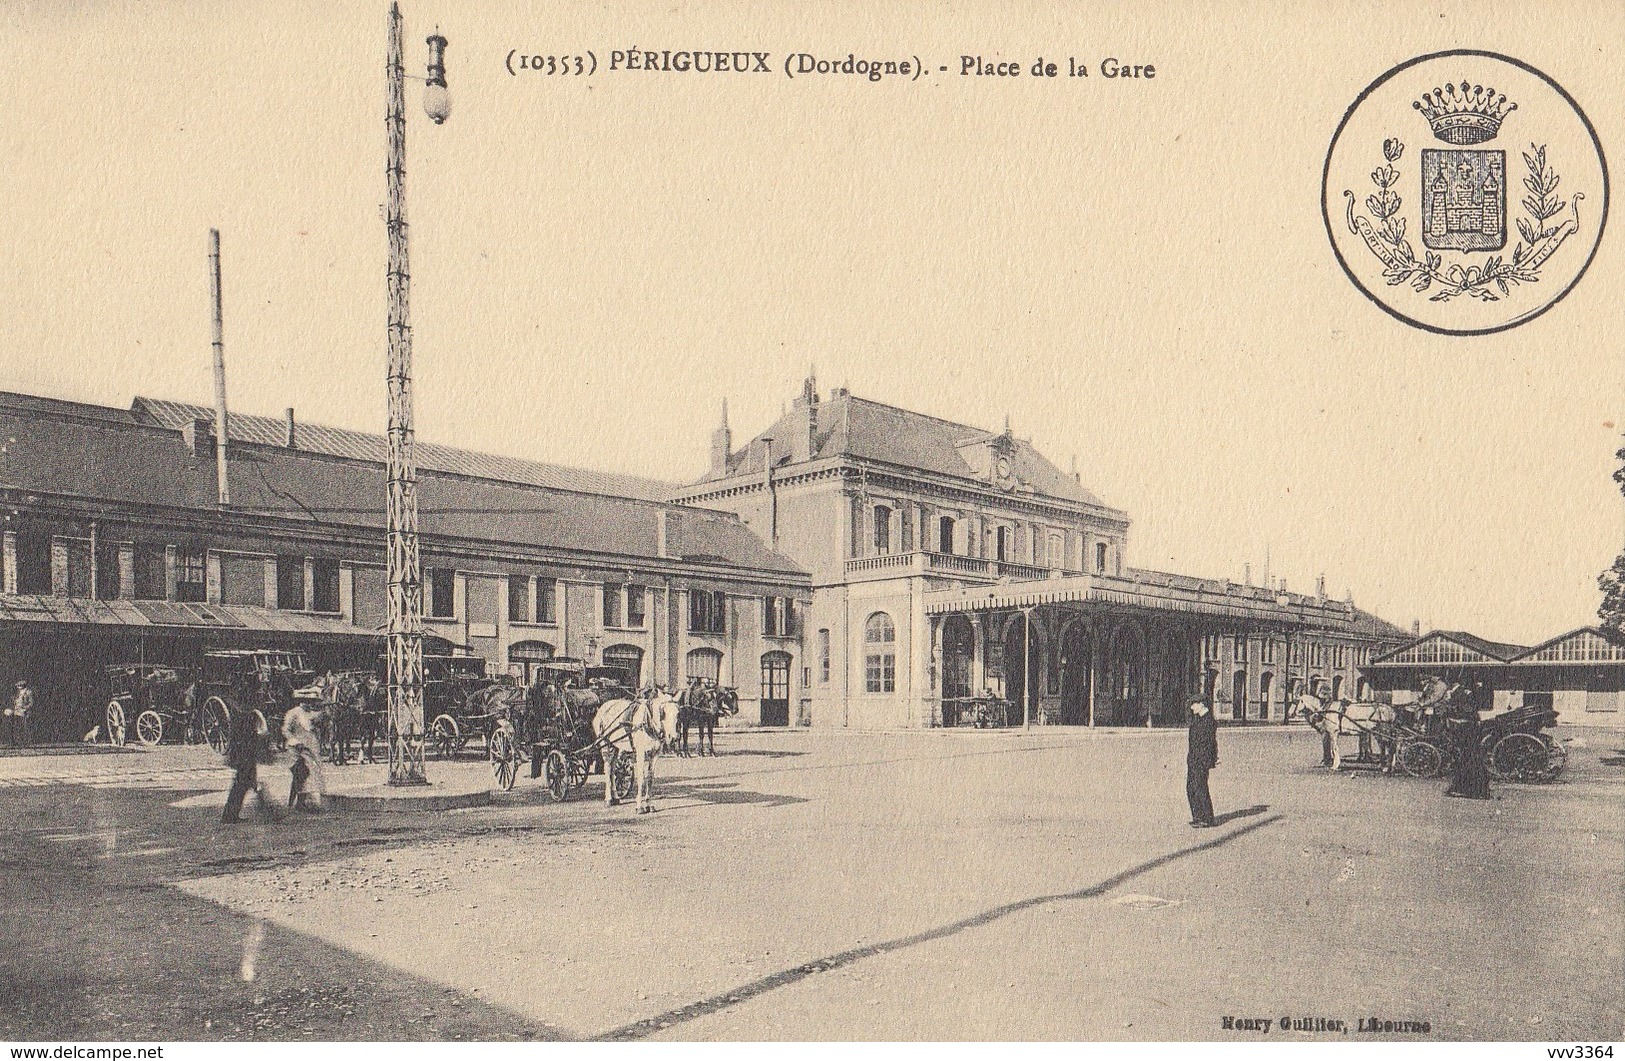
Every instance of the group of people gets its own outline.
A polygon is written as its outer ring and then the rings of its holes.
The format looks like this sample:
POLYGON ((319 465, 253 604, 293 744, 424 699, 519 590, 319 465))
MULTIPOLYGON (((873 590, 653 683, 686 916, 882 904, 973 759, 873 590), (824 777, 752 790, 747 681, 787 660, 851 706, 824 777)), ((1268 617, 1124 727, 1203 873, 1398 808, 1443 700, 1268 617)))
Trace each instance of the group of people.
MULTIPOLYGON (((263 715, 252 710, 237 707, 233 712, 228 736, 227 759, 235 773, 222 818, 223 822, 233 824, 241 822, 243 805, 249 792, 255 793, 258 813, 263 818, 275 817, 276 810, 266 782, 258 776, 258 768, 270 737, 263 715)), ((290 767, 291 778, 287 806, 289 810, 319 811, 327 793, 319 729, 325 710, 296 702, 283 717, 282 735, 292 756, 290 767)))
MULTIPOLYGON (((1434 675, 1423 678, 1420 697, 1410 709, 1419 722, 1431 728, 1436 718, 1452 744, 1455 769, 1446 797, 1485 800, 1491 799, 1488 768, 1481 747, 1480 713, 1488 709, 1489 690, 1480 682, 1454 687, 1434 675)), ((1214 815, 1208 781, 1210 771, 1218 766, 1217 729, 1211 705, 1202 696, 1191 699, 1188 729, 1187 794, 1193 828, 1209 828, 1219 824, 1214 815)), ((1331 734, 1326 732, 1323 766, 1332 766, 1331 734)))

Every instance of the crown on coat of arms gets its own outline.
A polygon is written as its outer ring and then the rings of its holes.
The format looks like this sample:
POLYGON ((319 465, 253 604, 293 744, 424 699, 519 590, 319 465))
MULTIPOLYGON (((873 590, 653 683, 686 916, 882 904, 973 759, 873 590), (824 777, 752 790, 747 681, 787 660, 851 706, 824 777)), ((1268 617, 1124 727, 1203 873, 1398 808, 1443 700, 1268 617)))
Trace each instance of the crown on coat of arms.
POLYGON ((1504 93, 1497 95, 1494 89, 1471 84, 1464 80, 1459 86, 1448 84, 1424 95, 1412 104, 1429 122, 1437 139, 1457 146, 1483 143, 1496 137, 1502 120, 1518 105, 1508 101, 1504 93))

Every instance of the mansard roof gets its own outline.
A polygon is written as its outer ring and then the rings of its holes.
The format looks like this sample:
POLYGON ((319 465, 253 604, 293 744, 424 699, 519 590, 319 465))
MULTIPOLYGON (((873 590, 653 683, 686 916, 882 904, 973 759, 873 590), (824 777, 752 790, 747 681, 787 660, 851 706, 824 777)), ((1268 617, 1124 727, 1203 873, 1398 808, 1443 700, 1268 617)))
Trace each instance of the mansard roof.
POLYGON ((1031 441, 867 399, 839 389, 817 404, 817 427, 808 446, 807 404, 799 399, 792 408, 743 447, 729 454, 726 475, 707 478, 719 478, 763 472, 767 450, 765 440, 772 439, 775 467, 792 461, 846 457, 972 481, 986 487, 987 481, 967 459, 967 449, 979 443, 1007 439, 1012 473, 1024 492, 1093 506, 1110 507, 1036 449, 1031 441))

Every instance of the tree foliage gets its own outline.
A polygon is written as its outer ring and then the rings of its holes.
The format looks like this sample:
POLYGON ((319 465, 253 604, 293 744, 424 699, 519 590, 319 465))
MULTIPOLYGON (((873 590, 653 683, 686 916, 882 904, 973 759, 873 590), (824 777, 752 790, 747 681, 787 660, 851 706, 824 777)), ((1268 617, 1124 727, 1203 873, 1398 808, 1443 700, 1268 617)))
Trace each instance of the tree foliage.
MULTIPOLYGON (((1598 584, 1603 596, 1598 614, 1604 629, 1617 635, 1625 636, 1625 552, 1621 552, 1611 567, 1599 576, 1598 584)), ((1625 447, 1615 453, 1620 463, 1612 477, 1625 494, 1625 447)))

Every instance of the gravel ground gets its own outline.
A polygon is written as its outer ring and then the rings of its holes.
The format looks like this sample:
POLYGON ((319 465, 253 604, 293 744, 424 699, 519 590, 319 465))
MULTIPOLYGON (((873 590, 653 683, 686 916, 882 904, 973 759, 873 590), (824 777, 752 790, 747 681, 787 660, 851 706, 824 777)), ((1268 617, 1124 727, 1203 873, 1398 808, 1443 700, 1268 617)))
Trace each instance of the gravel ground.
MULTIPOLYGON (((213 1038, 1232 1039, 1283 1037, 1223 1028, 1224 1016, 1344 1020, 1353 1038, 1359 1017, 1429 1022, 1424 1039, 1614 1039, 1625 1031, 1621 981, 1625 875, 1625 735, 1581 734, 1564 784, 1499 788, 1492 804, 1441 799, 1443 783, 1315 770, 1319 743, 1306 732, 1223 730, 1213 795, 1226 824, 1210 833, 1190 830, 1184 805, 1182 733, 723 734, 717 759, 660 762, 659 814, 605 809, 595 777, 583 797, 555 807, 526 779, 493 807, 415 816, 339 814, 225 828, 216 823, 220 793, 197 780, 172 789, 59 786, 4 790, 7 907, 28 911, 0 928, 0 1027, 13 1036, 213 1038)), ((443 774, 484 768, 430 763, 443 774)), ((1341 1038, 1326 1029, 1286 1038, 1341 1038)))

